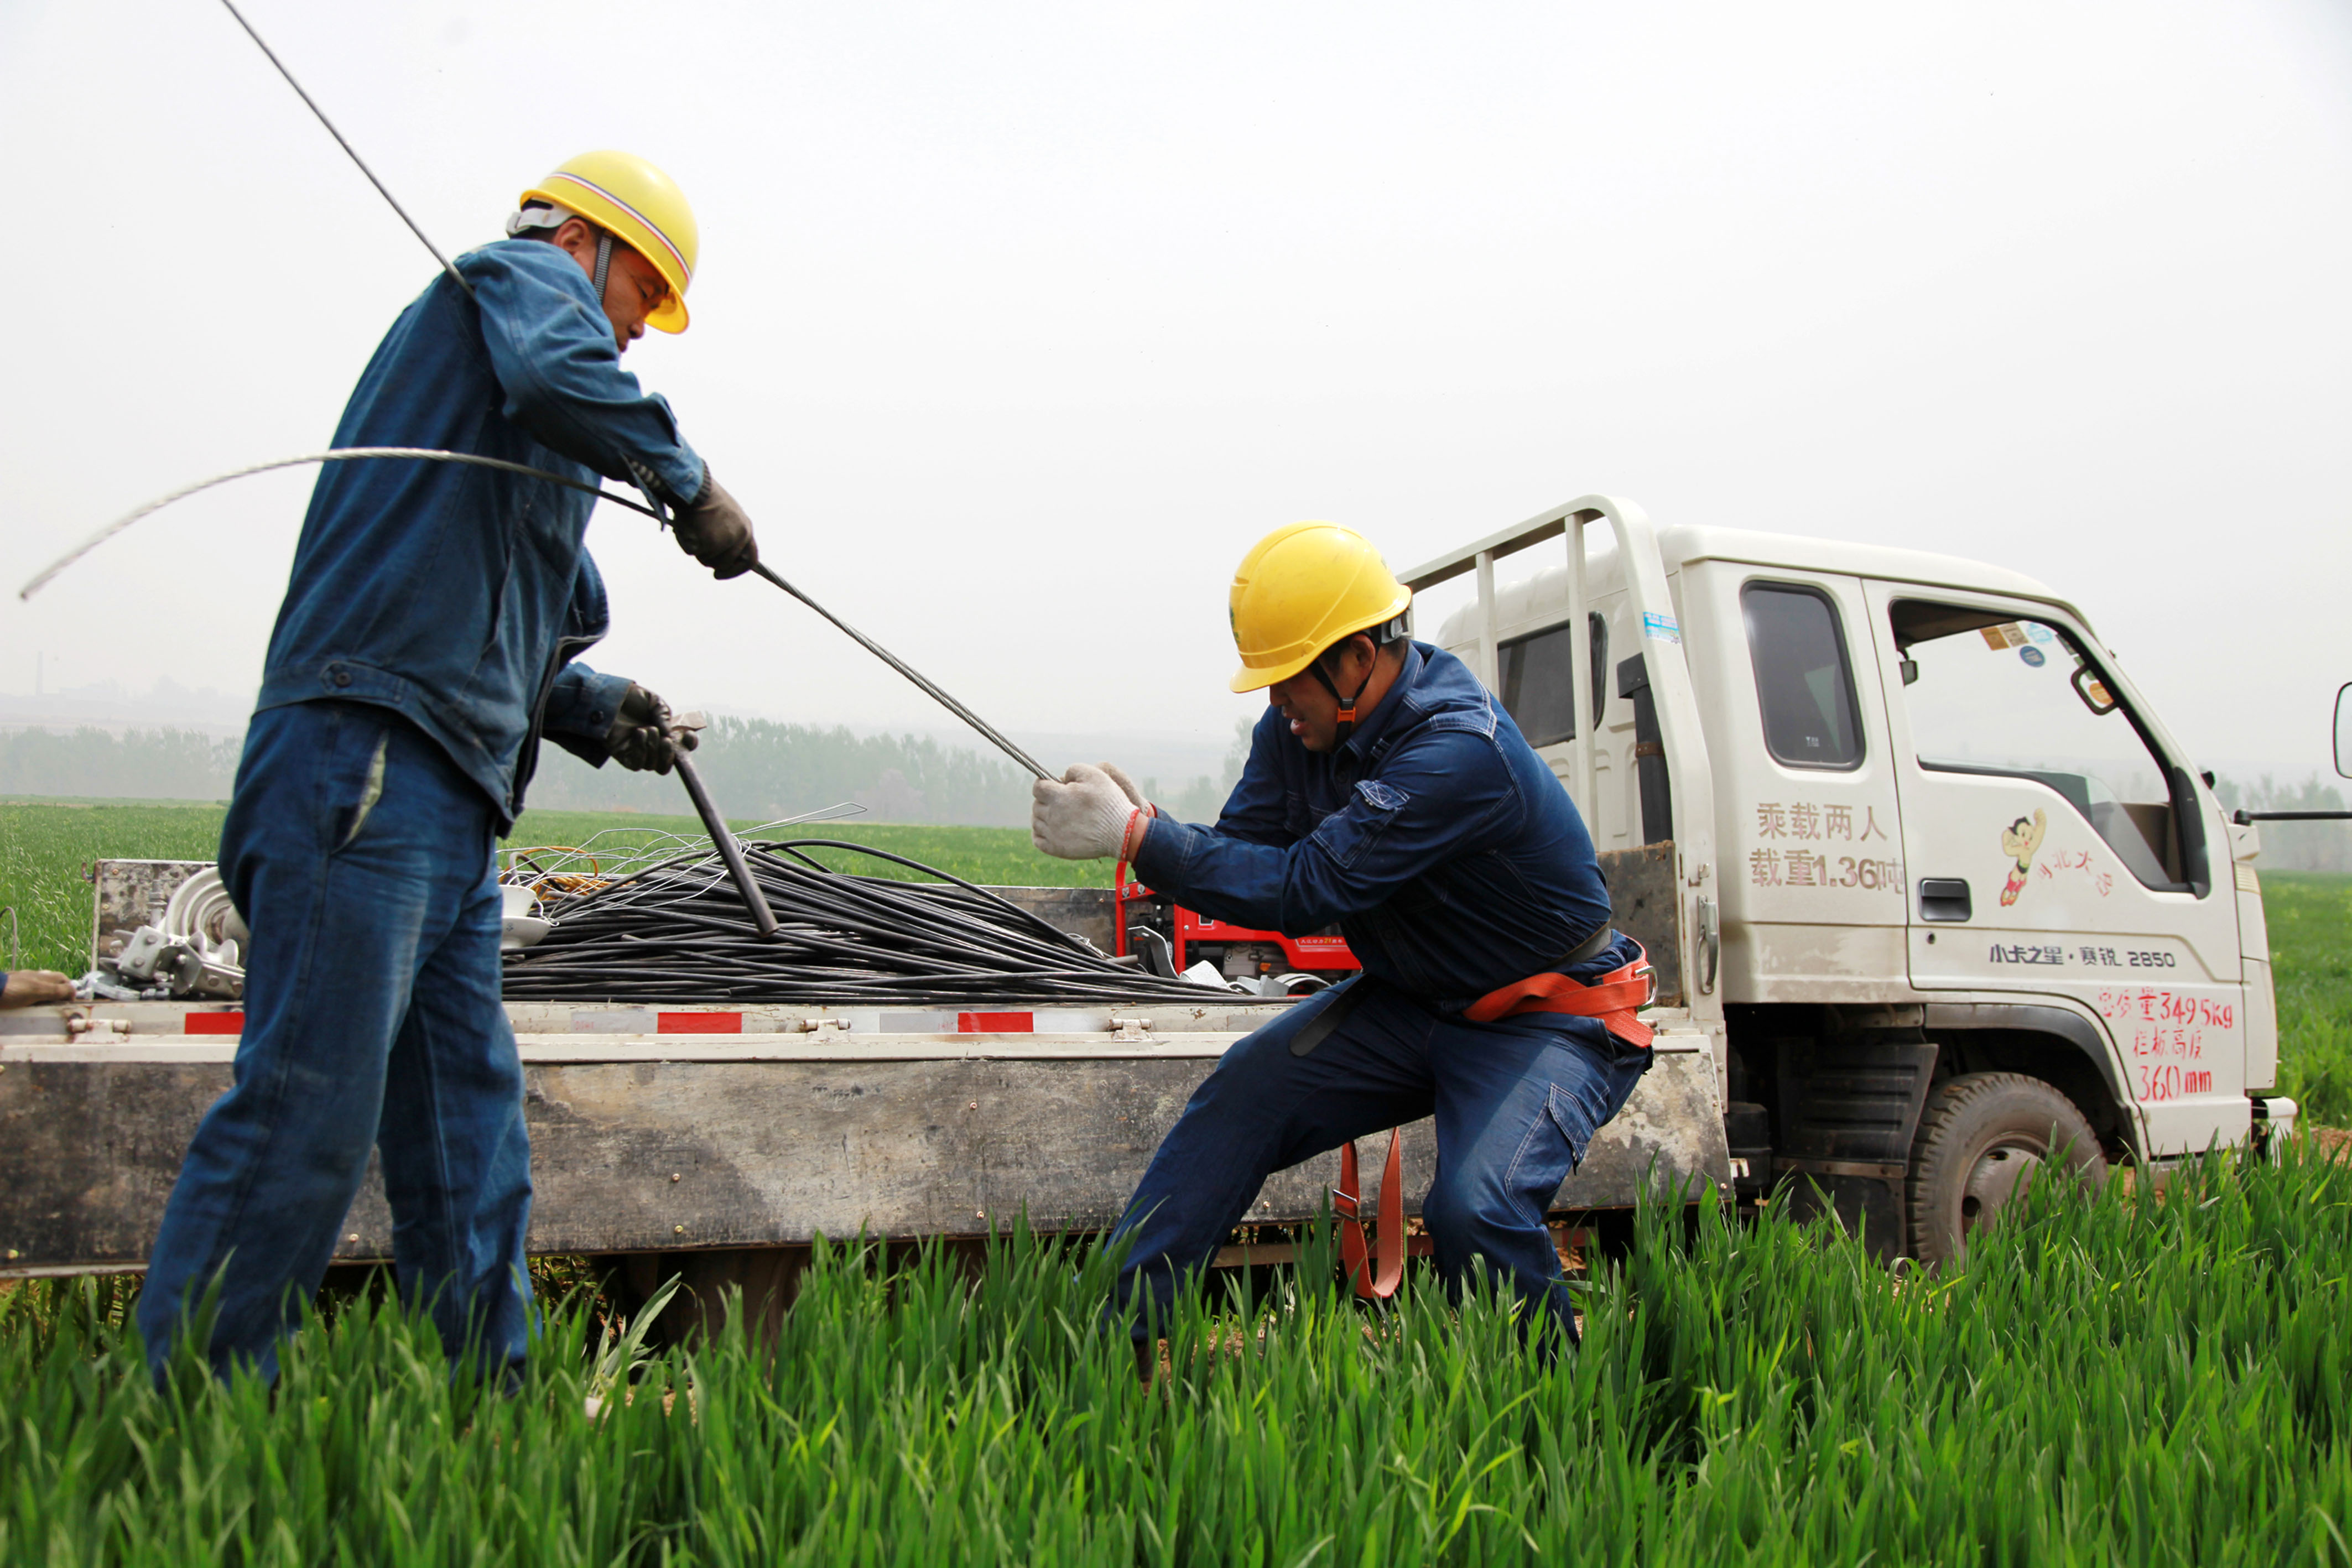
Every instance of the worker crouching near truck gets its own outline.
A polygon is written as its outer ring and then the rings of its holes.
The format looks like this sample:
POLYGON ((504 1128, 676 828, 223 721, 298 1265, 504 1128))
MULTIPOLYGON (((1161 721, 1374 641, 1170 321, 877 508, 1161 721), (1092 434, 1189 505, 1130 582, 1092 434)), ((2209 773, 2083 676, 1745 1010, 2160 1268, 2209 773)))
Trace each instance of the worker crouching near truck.
POLYGON ((1242 661, 1231 688, 1269 693, 1243 775, 1213 828, 1164 817, 1114 768, 1080 767, 1034 786, 1033 837, 1041 851, 1066 858, 1123 856, 1150 884, 1213 918, 1300 935, 1337 923, 1363 967, 1360 976, 1290 1009, 1236 1043, 1197 1091, 1156 1155, 1114 1234, 1129 1247, 1118 1284, 1141 1344, 1165 1322, 1180 1281, 1203 1269, 1255 1201, 1266 1176, 1376 1131, 1434 1113, 1439 1159, 1422 1210, 1443 1278, 1456 1291, 1479 1263, 1507 1276, 1533 1331, 1551 1345, 1575 1343, 1575 1321, 1545 1215, 1552 1197, 1649 1065, 1649 1030, 1633 1017, 1646 989, 1639 945, 1611 928, 1609 897, 1591 842, 1573 804, 1501 707, 1462 662, 1410 636, 1410 598, 1367 540, 1342 527, 1311 521, 1276 529, 1246 555, 1231 587, 1231 622, 1242 661))
MULTIPOLYGON (((324 469, 305 518, 222 837, 226 886, 252 933, 233 1086, 202 1121, 170 1197, 137 1313, 158 1376, 199 1301, 217 1286, 205 1355, 218 1373, 240 1363, 273 1376, 278 1347, 320 1285, 373 1147, 379 1148, 402 1291, 428 1305, 446 1348, 495 1374, 522 1362, 530 1312, 523 1250, 531 1190, 519 1052, 502 1007, 495 843, 520 812, 542 736, 590 761, 667 770, 680 743, 651 692, 572 661, 607 630, 606 594, 583 542, 593 499, 545 478, 436 461, 355 461, 324 469)), ((671 507, 679 545, 723 579, 757 562, 751 524, 681 436, 665 400, 644 393, 619 357, 646 327, 682 332, 698 228, 677 185, 642 159, 604 152, 572 160, 523 195, 506 240, 467 254, 404 309, 366 368, 337 428, 335 445, 446 448, 572 476, 625 478, 671 507)))

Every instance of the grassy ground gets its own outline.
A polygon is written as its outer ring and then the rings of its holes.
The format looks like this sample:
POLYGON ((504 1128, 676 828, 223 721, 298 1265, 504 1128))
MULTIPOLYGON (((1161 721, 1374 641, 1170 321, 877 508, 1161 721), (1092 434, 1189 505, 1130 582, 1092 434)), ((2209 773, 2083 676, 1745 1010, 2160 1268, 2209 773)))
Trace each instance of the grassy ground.
POLYGON ((2264 873, 2262 878, 2281 1034, 2281 1092, 2296 1099, 2313 1119, 2336 1126, 2352 1125, 2352 876, 2324 873, 2264 873))
MULTIPOLYGON (((498 1397, 450 1381, 428 1328, 363 1301, 308 1329, 275 1392, 192 1376, 163 1396, 147 1385, 126 1321, 131 1281, 37 1284, 0 1292, 0 1563, 2352 1563, 2352 1174, 2298 1141, 2275 1169, 2206 1164, 2164 1196, 2117 1185, 2085 1201, 2040 1190, 1954 1274, 1888 1273, 1842 1236, 1775 1220, 1738 1228, 1706 1207, 1691 1228, 1649 1214, 1634 1252, 1590 1281, 1585 1351, 1548 1366, 1528 1356, 1493 1302, 1450 1306, 1423 1291, 1375 1316, 1296 1276, 1280 1301, 1186 1310, 1162 1385, 1141 1390, 1124 1345, 1095 1331, 1106 1260, 1022 1240, 998 1249, 976 1286, 939 1260, 891 1277, 855 1252, 822 1260, 771 1353, 731 1339, 632 1364, 590 1296, 554 1302, 521 1392, 498 1397)), ((2290 1092, 2322 1119, 2352 1121, 2352 877, 2265 877, 2290 1092)), ((93 854, 209 855, 217 809, 0 805, 0 900, 49 912, 79 945, 89 896, 72 869, 93 854)), ((985 881, 1045 880, 1017 831, 872 827, 814 832, 876 839, 985 881)), ((614 818, 530 820, 521 840, 574 842, 614 818)))
POLYGON ((275 1392, 190 1375, 168 1396, 151 1391, 121 1322, 124 1286, 36 1287, 0 1299, 0 1561, 34 1563, 2352 1563, 2352 1169, 2296 1145, 2278 1169, 2206 1166, 2165 1197, 2113 1186, 2088 1200, 2039 1188, 1958 1271, 1934 1281, 1884 1270, 1844 1237, 1775 1220, 1741 1228, 1706 1207, 1690 1230, 1654 1212, 1623 1267, 1603 1266, 1588 1291, 1586 1348, 1547 1366, 1528 1354, 1493 1302, 1453 1308, 1419 1291, 1376 1316, 1318 1289, 1175 1324, 1169 1379, 1143 1390, 1123 1343, 1095 1330, 1106 1261, 1025 1242, 999 1249, 976 1287, 937 1261, 886 1280, 854 1255, 815 1268, 772 1355, 730 1339, 650 1360, 631 1385, 579 1304, 557 1307, 521 1391, 493 1396, 449 1381, 429 1329, 363 1304, 305 1333, 275 1392))
MULTIPOLYGON (((82 870, 96 858, 210 860, 216 856, 223 808, 217 805, 0 800, 0 906, 15 906, 21 927, 22 967, 48 967, 79 975, 88 965, 92 896, 82 870)), ((1023 830, 867 823, 853 821, 781 830, 781 836, 830 838, 876 845, 976 883, 1039 885, 1108 885, 1109 870, 1099 863, 1059 861, 1035 852, 1023 830)), ((699 822, 689 817, 530 811, 519 821, 510 844, 575 844, 600 833, 599 844, 625 847, 669 833, 701 833, 699 822)), ((840 852, 818 852, 842 869, 883 875, 901 874, 889 862, 840 852)), ((748 821, 730 824, 747 830, 759 824, 748 821)))

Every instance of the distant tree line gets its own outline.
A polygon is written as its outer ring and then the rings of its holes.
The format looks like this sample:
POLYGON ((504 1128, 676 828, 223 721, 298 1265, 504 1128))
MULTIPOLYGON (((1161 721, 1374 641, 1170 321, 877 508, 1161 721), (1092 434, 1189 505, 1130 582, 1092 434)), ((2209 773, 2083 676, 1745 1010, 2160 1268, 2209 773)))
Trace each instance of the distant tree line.
MULTIPOLYGON (((909 735, 857 736, 848 729, 721 717, 704 734, 695 759, 721 810, 732 817, 773 820, 845 802, 862 805, 871 819, 898 822, 1022 826, 1029 821, 1031 778, 1010 760, 909 735)), ((242 739, 169 728, 114 733, 87 727, 67 733, 31 729, 0 734, 0 795, 225 800, 231 793, 242 739)), ((630 810, 677 815, 691 809, 677 779, 590 766, 548 745, 528 791, 529 805, 564 810, 630 810)), ((1170 809, 1192 821, 1213 820, 1227 790, 1204 775, 1162 798, 1156 779, 1142 784, 1170 809)))
POLYGON ((133 730, 121 736, 90 727, 66 733, 30 729, 0 734, 0 794, 198 800, 226 800, 230 793, 243 737, 222 738, 201 732, 174 729, 133 730))
MULTIPOLYGON (((2352 872, 2352 822, 2260 822, 2262 846, 2257 869, 2293 871, 2352 872)), ((2337 785, 2324 783, 2315 773, 2299 785, 2284 785, 2266 773, 2247 786, 2218 775, 2213 789, 2223 805, 2232 810, 2342 810, 2347 804, 2337 785)))
MULTIPOLYGON (((721 717, 704 736, 696 759, 716 799, 730 816, 773 820, 846 801, 863 806, 874 821, 1020 827, 1029 821, 1029 776, 1006 759, 909 735, 857 736, 848 729, 721 717)), ((226 800, 231 790, 242 740, 169 728, 113 734, 89 727, 67 733, 31 729, 0 734, 0 795, 226 800)), ((676 779, 590 767, 549 746, 528 794, 530 805, 568 810, 633 810, 675 815, 691 810, 676 779)), ((2352 873, 2352 823, 2263 823, 2261 868, 2352 873)), ((1250 724, 1242 720, 1218 779, 1203 775, 1171 785, 1155 778, 1138 780, 1149 797, 1182 821, 1213 821, 1246 759, 1250 724)), ((2343 789, 2313 775, 2299 784, 2284 784, 2266 773, 2248 784, 2221 776, 2214 789, 2225 808, 2254 810, 2344 810, 2343 789)))
MULTIPOLYGON (((1029 775, 1008 760, 908 735, 856 736, 850 729, 721 717, 703 733, 694 760, 720 808, 731 816, 774 820, 846 802, 863 805, 873 819, 901 822, 1024 826, 1029 819, 1029 775)), ((528 796, 530 805, 572 810, 629 808, 672 813, 691 810, 677 779, 626 772, 613 765, 593 768, 554 747, 547 747, 528 796)))

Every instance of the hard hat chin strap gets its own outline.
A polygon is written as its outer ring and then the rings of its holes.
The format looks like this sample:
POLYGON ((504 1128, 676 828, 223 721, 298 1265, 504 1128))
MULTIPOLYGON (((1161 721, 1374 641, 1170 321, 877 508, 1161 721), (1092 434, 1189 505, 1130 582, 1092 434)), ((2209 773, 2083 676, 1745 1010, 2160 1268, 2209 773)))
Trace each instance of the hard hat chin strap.
POLYGON ((600 228, 593 286, 600 308, 604 304, 610 268, 614 241, 610 232, 600 228))
POLYGON ((1375 655, 1354 695, 1343 695, 1321 662, 1332 650, 1328 649, 1307 666, 1338 703, 1338 726, 1334 747, 1346 744, 1358 722, 1357 707, 1378 669, 1379 650, 1392 643, 1411 637, 1412 617, 1409 609, 1379 627, 1352 634, 1337 646, 1343 646, 1356 635, 1368 635, 1373 643, 1375 655))
POLYGON ((1334 746, 1344 745, 1350 737, 1358 720, 1357 706, 1379 668, 1377 646, 1372 662, 1353 695, 1343 695, 1319 658, 1309 664, 1309 669, 1338 703, 1338 725, 1334 746))

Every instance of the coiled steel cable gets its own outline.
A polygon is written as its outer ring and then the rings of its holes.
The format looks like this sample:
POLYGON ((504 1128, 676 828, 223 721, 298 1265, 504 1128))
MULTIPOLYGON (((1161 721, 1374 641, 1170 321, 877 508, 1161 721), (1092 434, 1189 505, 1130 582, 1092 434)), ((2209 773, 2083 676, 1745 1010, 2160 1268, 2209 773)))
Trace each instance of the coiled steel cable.
POLYGON ((711 1001, 971 1008, 996 1004, 1097 1006, 1142 1001, 1206 1003, 1222 996, 1215 988, 1151 976, 1105 956, 1081 939, 986 889, 905 856, 843 840, 800 839, 744 842, 745 860, 780 923, 774 937, 761 940, 712 855, 679 855, 593 891, 541 900, 554 927, 537 946, 508 956, 503 991, 510 1001, 711 1001), (832 870, 810 852, 827 850, 867 855, 933 879, 917 882, 832 870))

